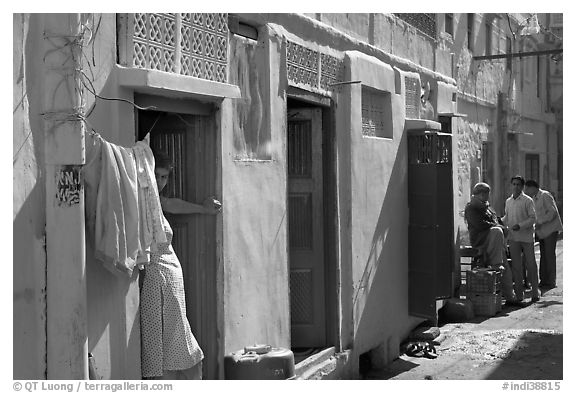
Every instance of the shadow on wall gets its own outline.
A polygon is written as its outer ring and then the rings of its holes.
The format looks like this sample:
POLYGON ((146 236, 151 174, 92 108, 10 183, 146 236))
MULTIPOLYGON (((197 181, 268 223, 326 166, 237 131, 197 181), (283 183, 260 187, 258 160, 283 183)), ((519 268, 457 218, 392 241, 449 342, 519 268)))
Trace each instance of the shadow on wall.
POLYGON ((110 272, 97 260, 93 257, 94 253, 91 244, 87 241, 86 247, 87 261, 86 259, 88 324, 88 351, 93 353, 98 374, 105 379, 126 379, 127 348, 131 348, 135 345, 139 347, 140 343, 139 331, 134 325, 139 325, 139 319, 138 315, 132 329, 128 332, 127 314, 126 310, 128 306, 127 302, 128 290, 131 281, 137 280, 137 271, 132 278, 118 276, 110 272))
MULTIPOLYGON (((13 220, 13 274, 12 278, 13 286, 13 379, 46 379, 46 371, 46 253, 44 236, 45 232, 45 180, 41 174, 36 180, 36 184, 27 194, 25 201, 20 207, 13 220)), ((19 187, 15 182, 14 187, 19 187)))
MULTIPOLYGON (((402 324, 409 324, 407 291, 408 277, 408 241, 407 152, 406 133, 404 132, 400 141, 385 196, 374 233, 370 253, 360 282, 354 296, 354 310, 362 310, 359 319, 355 342, 360 344, 358 350, 362 352, 370 348, 362 348, 362 343, 373 341, 375 337, 383 341, 388 336, 392 336, 405 329, 402 324), (398 322, 390 323, 393 319, 398 322), (364 301, 364 308, 360 303, 364 301), (406 150, 406 154, 401 153, 406 150)), ((387 356, 392 356, 397 352, 396 348, 387 356)))
MULTIPOLYGON (((13 282, 14 379, 46 379, 46 289, 46 252, 44 239, 46 223, 46 189, 44 146, 45 125, 40 114, 43 110, 43 80, 42 41, 43 14, 18 15, 14 14, 15 32, 23 35, 14 39, 22 38, 23 55, 14 57, 14 114, 13 205, 14 212, 13 225, 13 282), (16 97, 21 91, 22 97, 16 97)), ((130 359, 121 364, 127 357, 127 344, 133 353, 139 348, 139 323, 133 323, 129 332, 126 317, 127 302, 126 295, 128 284, 116 285, 120 280, 115 278, 100 265, 91 257, 92 252, 87 249, 87 273, 89 351, 93 351, 101 340, 109 340, 110 344, 103 345, 111 349, 104 349, 105 354, 96 358, 97 366, 109 363, 112 370, 122 373, 130 359)), ((109 122, 109 112, 101 116, 109 122)), ((138 307, 136 297, 131 307, 138 307)), ((123 374, 112 375, 123 380, 123 374)))
POLYGON ((14 52, 13 64, 14 70, 14 106, 13 110, 14 132, 13 167, 13 332, 13 378, 18 379, 46 379, 46 254, 44 237, 46 220, 45 211, 46 206, 44 164, 44 132, 42 118, 38 115, 42 110, 42 94, 37 94, 42 78, 40 66, 38 44, 36 37, 40 36, 41 23, 38 14, 30 14, 29 20, 23 15, 14 14, 15 41, 20 38, 23 51, 19 56, 14 52), (17 138, 18 131, 23 134, 17 138), (16 97, 21 92, 21 97, 16 97))
MULTIPOLYGON (((119 272, 110 272, 94 255, 94 233, 86 227, 86 267, 88 352, 93 354, 98 376, 103 379, 132 379, 140 377, 140 333, 138 279, 139 274, 136 268, 131 277, 119 272)), ((131 134, 127 131, 118 130, 113 116, 111 117, 112 108, 108 102, 96 100, 93 107, 87 108, 87 112, 93 111, 89 119, 89 126, 93 126, 102 137, 110 142, 125 146, 132 145, 119 143, 119 140, 127 141, 132 136, 131 144, 135 144, 136 130, 131 134)), ((115 81, 111 72, 100 90, 104 96, 115 95, 115 81)), ((85 187, 85 199, 94 198, 97 191, 85 187)), ((95 153, 86 145, 86 163, 91 162, 95 153)), ((118 110, 127 112, 133 110, 132 106, 122 103, 118 110)), ((91 138, 86 138, 86 144, 90 143, 91 138)), ((86 165, 85 170, 92 166, 86 165)))

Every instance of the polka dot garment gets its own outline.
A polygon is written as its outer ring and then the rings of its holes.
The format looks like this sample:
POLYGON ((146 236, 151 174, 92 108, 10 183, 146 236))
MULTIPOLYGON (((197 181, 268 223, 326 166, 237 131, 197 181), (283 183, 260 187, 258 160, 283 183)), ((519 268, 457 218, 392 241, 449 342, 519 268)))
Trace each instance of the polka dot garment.
POLYGON ((171 244, 173 233, 167 220, 163 218, 166 231, 167 243, 159 244, 157 252, 151 252, 151 262, 146 266, 140 301, 142 350, 141 362, 142 376, 146 378, 163 376, 163 370, 183 370, 194 366, 204 358, 203 353, 191 331, 186 315, 185 297, 182 268, 171 244))

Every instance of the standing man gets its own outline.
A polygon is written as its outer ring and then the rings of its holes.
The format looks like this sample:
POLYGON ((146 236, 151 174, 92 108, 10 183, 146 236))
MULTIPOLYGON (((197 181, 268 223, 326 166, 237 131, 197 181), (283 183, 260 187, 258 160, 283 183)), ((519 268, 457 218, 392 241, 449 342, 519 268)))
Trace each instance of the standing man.
POLYGON ((523 177, 518 175, 511 178, 513 194, 506 200, 505 209, 505 216, 503 219, 509 230, 508 240, 512 263, 512 268, 514 284, 514 290, 517 300, 522 301, 524 296, 524 286, 523 273, 522 254, 525 255, 527 274, 532 287, 532 302, 539 301, 538 279, 538 275, 534 249, 534 226, 536 219, 536 214, 533 200, 523 192, 525 181, 523 177))
POLYGON ((485 183, 478 183, 473 188, 471 201, 465 206, 465 218, 467 223, 471 245, 480 250, 483 255, 487 258, 489 266, 497 270, 500 270, 502 274, 502 289, 507 305, 519 305, 519 301, 514 298, 514 294, 512 288, 512 273, 507 261, 505 243, 506 228, 498 222, 498 218, 496 214, 489 204, 490 186, 485 183))
POLYGON ((540 250, 540 265, 539 269, 540 281, 540 287, 547 288, 556 288, 556 245, 559 231, 563 229, 559 213, 554 199, 550 192, 540 189, 538 182, 529 179, 526 183, 526 194, 533 198, 536 212, 536 234, 539 238, 540 250))

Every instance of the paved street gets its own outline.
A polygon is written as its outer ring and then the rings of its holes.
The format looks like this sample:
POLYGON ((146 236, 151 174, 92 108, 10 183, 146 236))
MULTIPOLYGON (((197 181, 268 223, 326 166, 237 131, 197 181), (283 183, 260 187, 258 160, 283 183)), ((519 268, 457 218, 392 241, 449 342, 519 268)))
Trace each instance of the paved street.
MULTIPOLYGON (((438 359, 417 358, 403 355, 383 370, 373 370, 367 375, 368 379, 412 380, 426 379, 449 380, 472 379, 478 380, 491 379, 522 380, 563 380, 563 241, 559 240, 557 248, 557 288, 543 292, 540 301, 523 308, 505 308, 498 314, 492 318, 480 317, 465 323, 452 323, 440 326, 441 334, 437 348, 438 359)), ((539 251, 537 247, 537 261, 539 264, 539 251)))

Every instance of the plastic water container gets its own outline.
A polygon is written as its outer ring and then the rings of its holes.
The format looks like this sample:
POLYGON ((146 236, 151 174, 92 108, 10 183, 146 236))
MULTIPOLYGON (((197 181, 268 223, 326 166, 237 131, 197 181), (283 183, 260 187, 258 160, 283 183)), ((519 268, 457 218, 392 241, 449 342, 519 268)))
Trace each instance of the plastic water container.
POLYGON ((230 380, 281 380, 294 378, 295 374, 294 356, 292 351, 284 348, 273 348, 269 345, 256 345, 247 347, 242 350, 226 355, 224 361, 225 379, 230 380))

